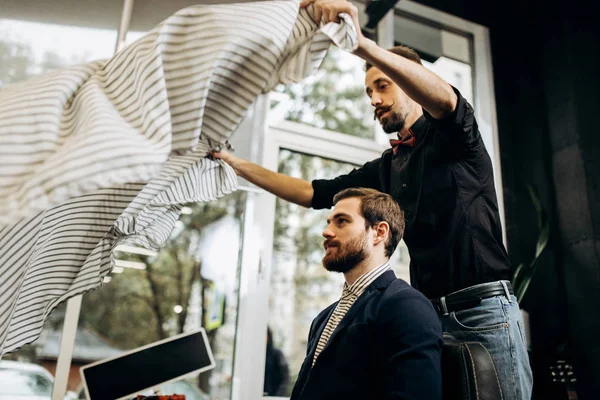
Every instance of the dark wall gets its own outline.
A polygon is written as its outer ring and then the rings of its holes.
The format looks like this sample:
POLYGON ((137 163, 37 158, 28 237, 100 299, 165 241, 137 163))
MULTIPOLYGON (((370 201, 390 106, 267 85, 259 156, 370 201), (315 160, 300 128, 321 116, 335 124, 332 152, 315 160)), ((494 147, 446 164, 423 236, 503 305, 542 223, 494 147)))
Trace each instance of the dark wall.
POLYGON ((578 379, 577 390, 580 399, 600 399, 600 130, 596 127, 600 112, 600 75, 598 22, 594 20, 596 13, 591 7, 577 2, 565 2, 559 7, 540 1, 502 2, 422 0, 421 3, 487 26, 490 30, 504 190, 508 247, 513 265, 532 260, 539 231, 535 211, 527 191, 528 184, 538 192, 551 221, 551 241, 541 260, 529 292, 521 305, 531 315, 532 359, 536 400, 560 398, 561 385, 555 386, 549 381, 548 366, 558 358, 568 357, 574 362, 578 379), (567 345, 564 353, 561 346, 567 345))
POLYGON ((584 384, 595 385, 595 398, 599 398, 600 388, 600 172, 600 140, 597 123, 599 109, 600 73, 597 53, 599 36, 597 30, 597 22, 581 8, 562 9, 564 18, 553 24, 545 24, 546 39, 542 46, 541 57, 543 65, 542 76, 546 91, 545 102, 548 114, 553 176, 563 257, 563 271, 569 327, 569 335, 578 366, 578 374, 584 384))

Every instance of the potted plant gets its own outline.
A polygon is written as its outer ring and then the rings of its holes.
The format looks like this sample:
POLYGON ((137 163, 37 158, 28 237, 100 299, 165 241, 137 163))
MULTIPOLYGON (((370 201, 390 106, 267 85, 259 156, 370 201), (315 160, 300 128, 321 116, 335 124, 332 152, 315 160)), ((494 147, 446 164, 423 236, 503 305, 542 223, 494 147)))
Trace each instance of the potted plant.
POLYGON ((515 295, 520 303, 525 296, 531 280, 537 268, 539 258, 546 247, 549 239, 550 230, 550 226, 547 214, 542 206, 538 196, 533 188, 528 185, 527 187, 533 204, 535 208, 540 232, 537 242, 534 257, 529 264, 521 263, 517 266, 512 279, 512 284, 515 295))

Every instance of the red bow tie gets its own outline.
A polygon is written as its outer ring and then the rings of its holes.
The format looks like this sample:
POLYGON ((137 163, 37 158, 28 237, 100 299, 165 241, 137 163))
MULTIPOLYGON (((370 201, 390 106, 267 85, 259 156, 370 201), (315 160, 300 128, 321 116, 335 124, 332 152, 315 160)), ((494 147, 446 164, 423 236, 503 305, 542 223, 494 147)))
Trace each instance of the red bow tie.
POLYGON ((409 134, 403 139, 390 139, 390 145, 391 145, 393 149, 393 153, 396 154, 400 145, 405 146, 414 147, 416 144, 416 139, 414 135, 409 130, 409 134))

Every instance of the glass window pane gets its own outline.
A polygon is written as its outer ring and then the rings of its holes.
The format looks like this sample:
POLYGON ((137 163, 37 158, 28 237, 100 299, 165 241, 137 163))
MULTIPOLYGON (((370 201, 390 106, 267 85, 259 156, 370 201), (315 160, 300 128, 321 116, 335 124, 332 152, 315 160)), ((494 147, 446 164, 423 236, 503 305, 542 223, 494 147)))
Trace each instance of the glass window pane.
MULTIPOLYGON (((319 70, 313 75, 298 83, 278 86, 269 96, 270 103, 269 124, 276 124, 283 120, 307 124, 311 126, 369 139, 374 139, 376 134, 376 124, 373 117, 373 111, 364 89, 365 65, 363 60, 334 46, 331 46, 319 70)), ((367 22, 368 18, 364 11, 366 5, 361 1, 353 1, 359 10, 359 22, 363 27, 367 22)), ((372 31, 375 36, 377 31, 372 31)))
POLYGON ((471 63, 471 41, 469 36, 449 31, 436 25, 426 23, 411 16, 402 14, 397 12, 394 21, 394 43, 408 46, 418 51, 423 59, 432 62, 443 56, 467 63, 471 63))
MULTIPOLYGON (((274 252, 272 264, 271 287, 269 303, 269 327, 272 332, 272 341, 267 350, 264 392, 268 395, 278 395, 289 396, 305 356, 308 334, 311 322, 320 311, 339 299, 344 281, 343 275, 328 272, 321 266, 321 260, 324 254, 322 232, 326 226, 326 220, 330 210, 320 210, 306 209, 282 200, 277 199, 274 233, 274 252), (283 379, 284 364, 289 367, 289 379, 283 379)), ((303 179, 332 178, 350 171, 357 166, 336 161, 281 149, 279 157, 279 172, 303 179)), ((403 241, 393 256, 391 262, 398 277, 408 280, 408 253, 403 241)))
POLYGON ((394 21, 394 42, 397 44, 402 44, 410 47, 418 51, 422 58, 432 61, 443 55, 441 29, 421 22, 406 16, 396 14, 394 21))
POLYGON ((471 41, 469 37, 444 30, 441 32, 442 46, 444 56, 450 57, 464 63, 471 63, 471 41))
MULTIPOLYGON (((375 139, 377 127, 373 117, 373 110, 364 89, 365 65, 363 60, 334 46, 331 46, 319 70, 312 76, 296 84, 280 85, 269 96, 270 106, 268 119, 270 124, 276 124, 283 120, 307 124, 311 126, 369 139, 375 139)), ((367 23, 368 17, 365 13, 365 6, 364 1, 352 1, 357 6, 359 14, 359 21, 362 27, 367 23)), ((376 29, 372 33, 376 38, 376 29)))
POLYGON ((473 104, 473 94, 471 44, 471 38, 467 35, 459 34, 418 20, 413 17, 396 13, 394 24, 394 36, 396 45, 405 45, 411 47, 420 54, 424 66, 430 69, 458 89, 469 102, 473 104))
POLYGON ((373 118, 373 111, 368 98, 365 93, 364 82, 365 74, 364 67, 365 63, 359 58, 336 47, 331 47, 320 68, 315 74, 299 83, 278 86, 270 96, 270 105, 269 120, 270 124, 277 124, 280 120, 285 120, 307 124, 315 127, 339 132, 355 136, 372 139, 375 134, 375 122, 373 118))
POLYGON ((440 57, 433 64, 423 59, 423 65, 431 70, 458 89, 465 99, 471 104, 473 104, 473 93, 472 72, 471 65, 445 57, 440 57))
POLYGON ((239 191, 224 198, 208 203, 190 204, 186 206, 168 242, 158 254, 136 254, 136 249, 116 247, 116 268, 101 288, 84 296, 78 334, 91 338, 75 347, 74 362, 78 361, 83 365, 178 334, 205 328, 217 364, 216 368, 189 379, 161 387, 165 394, 189 392, 191 399, 230 399, 238 300, 238 255, 241 249, 241 219, 245 203, 245 192, 239 191))
POLYGON ((0 88, 10 83, 25 80, 30 77, 61 68, 98 59, 110 58, 113 54, 117 36, 116 30, 106 29, 95 29, 82 27, 33 22, 10 19, 0 19, 0 88))

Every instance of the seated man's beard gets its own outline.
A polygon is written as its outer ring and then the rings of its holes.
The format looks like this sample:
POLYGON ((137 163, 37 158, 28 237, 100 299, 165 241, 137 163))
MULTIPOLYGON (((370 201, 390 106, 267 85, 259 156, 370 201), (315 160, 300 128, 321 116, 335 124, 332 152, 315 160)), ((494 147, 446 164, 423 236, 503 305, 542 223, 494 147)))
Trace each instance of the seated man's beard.
POLYGON ((366 245, 366 231, 365 233, 353 239, 348 242, 337 247, 336 255, 331 257, 325 256, 322 261, 323 266, 329 271, 334 272, 345 273, 350 271, 367 258, 366 245))
POLYGON ((401 131, 405 124, 406 115, 403 116, 394 111, 388 113, 389 115, 382 120, 380 120, 383 130, 387 133, 395 133, 401 131))

